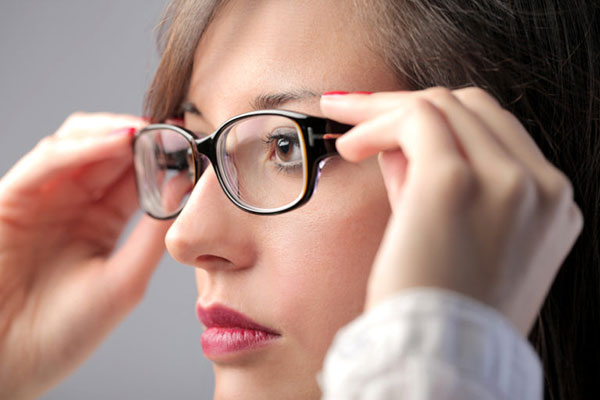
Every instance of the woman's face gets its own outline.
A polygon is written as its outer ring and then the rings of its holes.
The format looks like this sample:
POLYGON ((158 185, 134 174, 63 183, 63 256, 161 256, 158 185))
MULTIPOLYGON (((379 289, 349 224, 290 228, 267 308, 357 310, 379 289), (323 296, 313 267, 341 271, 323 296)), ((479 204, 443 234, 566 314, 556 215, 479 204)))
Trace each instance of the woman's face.
MULTIPOLYGON (((251 215, 235 207, 223 193, 212 169, 206 171, 195 188, 186 206, 169 231, 167 241, 168 250, 180 262, 196 267, 198 304, 217 325, 211 337, 203 337, 204 351, 214 364, 216 380, 216 398, 306 398, 319 397, 316 375, 336 331, 362 311, 369 271, 389 215, 387 196, 375 158, 359 164, 351 164, 336 158, 326 163, 315 195, 304 207, 276 216, 251 215), (234 310, 278 335, 265 340, 261 336, 239 339, 244 329, 220 325, 243 325, 228 313, 214 311, 221 306, 234 310)), ((258 108, 281 108, 320 116, 319 93, 335 90, 354 91, 390 90, 398 87, 393 75, 365 45, 364 30, 345 1, 231 1, 219 11, 205 32, 196 50, 192 77, 187 100, 194 104, 202 115, 186 113, 185 127, 199 133, 210 133, 229 117, 258 108)))

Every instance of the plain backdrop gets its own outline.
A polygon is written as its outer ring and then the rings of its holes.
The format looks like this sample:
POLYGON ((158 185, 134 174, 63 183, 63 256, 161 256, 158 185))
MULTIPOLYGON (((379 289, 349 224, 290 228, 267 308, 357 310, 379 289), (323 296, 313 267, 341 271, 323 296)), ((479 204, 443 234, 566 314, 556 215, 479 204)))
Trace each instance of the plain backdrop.
MULTIPOLYGON (((75 111, 107 111, 140 115, 144 93, 151 80, 157 64, 155 28, 167 4, 167 0, 51 0, 1 0, 0 8, 0 176, 4 173, 41 138, 54 132, 68 115, 75 111)), ((193 268, 179 265, 166 255, 154 276, 143 302, 108 338, 87 362, 65 381, 42 397, 46 400, 101 399, 211 399, 213 391, 213 375, 210 363, 203 357, 200 344, 201 327, 196 318, 194 307, 196 296, 193 268)))

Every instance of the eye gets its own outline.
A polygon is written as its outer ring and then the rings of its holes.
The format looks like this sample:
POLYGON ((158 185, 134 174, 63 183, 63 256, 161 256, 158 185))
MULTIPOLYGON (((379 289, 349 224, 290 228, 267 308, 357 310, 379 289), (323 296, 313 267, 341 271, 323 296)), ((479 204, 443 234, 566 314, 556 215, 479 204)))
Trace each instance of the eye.
MULTIPOLYGON (((293 161, 294 145, 289 138, 280 138, 276 140, 275 150, 277 158, 282 161, 287 162, 293 161)), ((297 148, 297 143, 296 146, 297 148)))
POLYGON ((268 135, 266 141, 270 148, 271 159, 282 167, 294 167, 302 163, 302 154, 300 145, 297 134, 295 129, 281 128, 273 131, 268 135))

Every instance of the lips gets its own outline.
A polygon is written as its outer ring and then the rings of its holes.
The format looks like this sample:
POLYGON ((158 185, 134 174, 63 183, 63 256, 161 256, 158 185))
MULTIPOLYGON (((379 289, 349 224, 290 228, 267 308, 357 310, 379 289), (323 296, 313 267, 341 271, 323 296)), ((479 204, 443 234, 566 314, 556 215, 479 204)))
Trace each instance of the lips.
POLYGON ((238 312, 223 306, 217 305, 208 308, 204 308, 198 305, 197 310, 198 317, 201 322, 206 328, 201 338, 203 352, 206 357, 216 359, 226 356, 248 351, 266 346, 272 341, 281 336, 278 333, 253 321, 249 318, 238 312))

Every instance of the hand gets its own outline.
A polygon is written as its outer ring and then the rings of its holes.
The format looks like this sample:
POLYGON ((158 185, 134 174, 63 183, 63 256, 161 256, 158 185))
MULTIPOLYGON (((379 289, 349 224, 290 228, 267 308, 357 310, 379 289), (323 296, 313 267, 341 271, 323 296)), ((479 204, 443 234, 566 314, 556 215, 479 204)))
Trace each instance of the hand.
POLYGON ((582 229, 582 214, 573 200, 571 184, 564 174, 548 162, 518 120, 481 89, 473 88, 451 91, 440 87, 422 91, 322 96, 321 107, 326 117, 357 126, 336 142, 342 158, 356 162, 377 154, 393 211, 370 276, 366 305, 370 307, 396 292, 408 287, 431 286, 460 292, 498 309, 525 335, 529 331, 558 270, 582 229))
POLYGON ((0 399, 35 398, 81 363, 110 331, 142 297, 151 274, 164 251, 163 241, 168 224, 143 218, 122 248, 112 253, 124 227, 137 206, 137 197, 131 162, 131 140, 133 132, 145 124, 140 118, 103 114, 77 114, 70 117, 54 135, 42 140, 37 147, 23 158, 0 182, 0 399))

